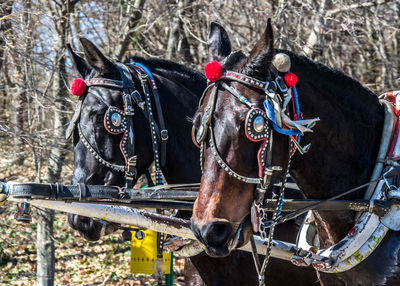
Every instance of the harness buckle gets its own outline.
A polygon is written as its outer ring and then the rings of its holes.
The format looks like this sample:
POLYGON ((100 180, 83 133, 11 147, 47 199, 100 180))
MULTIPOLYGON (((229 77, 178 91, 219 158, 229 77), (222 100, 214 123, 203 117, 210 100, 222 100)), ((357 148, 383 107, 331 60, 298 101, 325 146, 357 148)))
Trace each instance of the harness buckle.
POLYGON ((288 88, 285 83, 282 77, 281 76, 277 76, 275 79, 275 81, 277 85, 281 92, 285 92, 289 89, 288 88))
POLYGON ((270 166, 272 167, 267 167, 265 172, 264 174, 263 181, 263 185, 264 187, 269 185, 271 180, 271 178, 273 174, 273 172, 278 171, 282 171, 282 167, 278 166, 270 166))
POLYGON ((145 103, 142 99, 142 98, 140 94, 137 90, 134 90, 131 94, 131 95, 136 103, 138 105, 140 109, 144 110, 145 104, 145 103))
POLYGON ((125 112, 125 113, 127 116, 131 116, 135 115, 135 114, 134 110, 132 106, 127 106, 125 112))
POLYGON ((276 92, 277 90, 277 85, 275 81, 267 81, 265 85, 265 86, 264 90, 268 92, 276 92))
POLYGON ((168 135, 168 131, 165 129, 164 129, 160 131, 161 138, 164 142, 165 141, 169 138, 168 135))
POLYGON ((125 174, 126 181, 127 180, 133 180, 137 175, 136 164, 137 160, 137 156, 135 155, 129 158, 128 157, 127 164, 127 168, 125 174))

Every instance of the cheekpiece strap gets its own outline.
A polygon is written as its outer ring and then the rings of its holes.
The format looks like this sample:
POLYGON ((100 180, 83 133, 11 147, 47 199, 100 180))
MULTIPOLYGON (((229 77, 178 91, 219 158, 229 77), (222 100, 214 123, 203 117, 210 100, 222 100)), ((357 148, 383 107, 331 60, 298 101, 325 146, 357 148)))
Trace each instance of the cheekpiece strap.
MULTIPOLYGON (((134 110, 133 105, 134 99, 132 94, 133 94, 135 86, 133 81, 132 76, 129 70, 124 64, 120 63, 116 63, 121 75, 122 80, 123 84, 123 91, 124 111, 125 115, 123 120, 124 126, 120 127, 124 133, 120 146, 122 152, 125 158, 126 166, 127 168, 125 174, 126 183, 126 187, 131 188, 133 187, 133 181, 137 176, 137 172, 136 167, 137 157, 135 154, 135 136, 134 132, 133 123, 134 110)), ((118 114, 118 112, 114 112, 114 114, 118 114)))
MULTIPOLYGON (((161 142, 161 160, 160 162, 162 167, 164 167, 166 162, 167 143, 168 137, 168 132, 165 126, 165 123, 161 104, 159 96, 158 89, 153 76, 150 71, 147 67, 140 63, 134 63, 134 65, 142 70, 143 73, 145 73, 146 77, 150 83, 157 112, 158 117, 158 121, 160 129, 159 131, 161 142)), ((148 88, 146 85, 146 87, 148 93, 148 88)))
POLYGON ((195 138, 197 143, 200 144, 206 139, 208 128, 210 124, 214 110, 215 106, 217 90, 218 90, 219 83, 216 83, 212 85, 212 89, 209 96, 206 107, 205 106, 204 113, 201 119, 201 123, 196 133, 195 138))

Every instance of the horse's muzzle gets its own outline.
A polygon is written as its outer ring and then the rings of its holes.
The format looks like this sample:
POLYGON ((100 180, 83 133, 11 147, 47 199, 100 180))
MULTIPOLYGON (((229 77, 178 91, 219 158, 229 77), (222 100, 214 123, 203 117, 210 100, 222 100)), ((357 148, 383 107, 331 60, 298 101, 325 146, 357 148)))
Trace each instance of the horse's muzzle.
POLYGON ((206 252, 209 256, 214 257, 224 257, 230 254, 231 250, 238 247, 242 246, 247 241, 245 233, 247 228, 251 229, 251 224, 250 217, 246 216, 239 226, 236 232, 234 234, 232 225, 230 222, 223 220, 215 220, 210 222, 199 228, 196 223, 192 219, 192 230, 197 238, 206 246, 206 252))

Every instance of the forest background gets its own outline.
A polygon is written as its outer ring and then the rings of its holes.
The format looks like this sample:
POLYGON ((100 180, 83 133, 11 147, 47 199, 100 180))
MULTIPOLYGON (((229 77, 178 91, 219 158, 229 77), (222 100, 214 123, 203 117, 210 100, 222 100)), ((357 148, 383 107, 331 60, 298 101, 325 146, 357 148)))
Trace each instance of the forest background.
MULTIPOLYGON (((66 127, 77 99, 69 94, 68 87, 75 75, 66 51, 66 44, 70 42, 76 51, 80 51, 79 38, 86 37, 95 43, 104 53, 112 58, 123 61, 132 56, 155 57, 176 61, 201 71, 207 61, 206 40, 210 21, 216 21, 223 25, 230 35, 234 50, 241 49, 248 53, 263 32, 268 18, 272 18, 275 36, 275 47, 288 49, 343 71, 378 94, 398 88, 400 83, 400 2, 396 0, 357 1, 343 0, 273 0, 269 1, 253 0, 134 0, 130 1, 114 0, 0 0, 0 181, 70 182, 73 167, 72 156, 72 143, 64 138, 66 127)), ((118 235, 110 236, 97 243, 89 243, 80 238, 66 226, 65 215, 56 215, 54 238, 56 246, 56 284, 73 283, 81 284, 132 283, 147 284, 150 280, 129 274, 129 243, 121 243, 118 235)), ((0 210, 0 283, 34 284, 36 263, 34 238, 37 220, 26 226, 16 226, 13 217, 16 206, 9 204, 0 210)))

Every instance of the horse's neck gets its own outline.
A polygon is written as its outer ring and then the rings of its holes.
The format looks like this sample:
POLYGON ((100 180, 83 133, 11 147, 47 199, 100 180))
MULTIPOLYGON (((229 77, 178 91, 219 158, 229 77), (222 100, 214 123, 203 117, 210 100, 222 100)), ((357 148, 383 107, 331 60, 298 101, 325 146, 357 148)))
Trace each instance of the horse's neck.
POLYGON ((166 128, 168 131, 168 136, 166 156, 166 164, 163 169, 163 173, 168 183, 196 183, 200 181, 201 173, 199 161, 199 151, 194 145, 191 140, 191 130, 192 124, 190 121, 196 109, 199 95, 188 89, 182 85, 177 85, 164 76, 165 87, 160 87, 160 97, 161 105, 163 110, 166 128))
MULTIPOLYGON (((166 179, 169 184, 182 183, 199 183, 200 181, 201 173, 199 159, 200 158, 199 151, 194 145, 190 139, 191 133, 189 126, 185 126, 181 129, 178 124, 170 123, 172 124, 167 123, 168 127, 169 137, 167 145, 167 155, 165 168, 163 168, 163 173, 166 179)), ((188 120, 185 118, 179 118, 179 120, 188 120)), ((191 125, 190 121, 188 125, 191 125)))
MULTIPOLYGON (((315 65, 315 70, 304 68, 303 72, 300 66, 296 72, 299 77, 298 89, 301 109, 305 118, 319 117, 320 120, 312 133, 305 136, 301 144, 311 143, 311 150, 303 156, 296 154, 293 159, 292 166, 292 174, 304 195, 309 198, 320 199, 325 199, 367 182, 372 173, 378 151, 383 123, 383 110, 376 97, 357 83, 346 80, 341 76, 336 80, 332 81, 332 77, 327 81, 315 65)), ((341 239, 354 224, 354 214, 345 211, 341 212, 317 212, 316 219, 322 246, 327 246, 341 239)), ((364 191, 345 198, 361 198, 364 191)))

